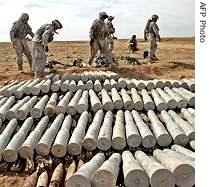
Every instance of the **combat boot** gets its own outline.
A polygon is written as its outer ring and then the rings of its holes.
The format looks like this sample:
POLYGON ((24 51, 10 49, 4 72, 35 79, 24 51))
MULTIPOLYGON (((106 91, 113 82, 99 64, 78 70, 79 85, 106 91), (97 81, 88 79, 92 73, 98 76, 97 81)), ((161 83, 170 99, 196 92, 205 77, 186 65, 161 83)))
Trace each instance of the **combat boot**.
POLYGON ((34 79, 41 78, 41 76, 39 75, 34 75, 34 79))
POLYGON ((90 66, 92 65, 92 61, 89 60, 88 63, 89 67, 90 66))
POLYGON ((159 61, 159 60, 155 55, 151 58, 157 61, 159 61))
POLYGON ((156 62, 156 59, 152 57, 153 58, 149 58, 149 63, 152 64, 156 62))
POLYGON ((22 65, 18 65, 18 72, 23 73, 23 70, 22 65))

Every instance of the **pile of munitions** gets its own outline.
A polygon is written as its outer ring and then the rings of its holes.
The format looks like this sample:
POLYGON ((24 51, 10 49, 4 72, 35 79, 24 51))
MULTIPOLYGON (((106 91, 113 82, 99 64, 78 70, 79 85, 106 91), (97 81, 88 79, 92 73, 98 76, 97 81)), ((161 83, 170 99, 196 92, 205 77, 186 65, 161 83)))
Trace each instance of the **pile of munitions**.
POLYGON ((95 65, 95 67, 109 67, 109 61, 106 57, 102 57, 101 56, 94 58, 94 61, 93 61, 95 65))
POLYGON ((139 187, 171 187, 175 186, 188 187, 195 185, 195 83, 194 79, 170 80, 141 80, 122 78, 116 73, 107 71, 88 72, 86 71, 81 74, 50 74, 41 79, 19 81, 15 80, 0 88, 0 172, 26 172, 30 173, 25 182, 24 187, 66 186, 71 187, 112 187, 116 186, 139 187))

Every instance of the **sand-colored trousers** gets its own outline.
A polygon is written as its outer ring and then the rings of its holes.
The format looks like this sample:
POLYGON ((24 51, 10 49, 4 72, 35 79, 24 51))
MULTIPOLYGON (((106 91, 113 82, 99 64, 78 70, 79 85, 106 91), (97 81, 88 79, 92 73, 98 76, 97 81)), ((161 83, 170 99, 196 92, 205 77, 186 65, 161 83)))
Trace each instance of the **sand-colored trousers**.
POLYGON ((157 43, 155 38, 149 38, 149 54, 148 55, 149 59, 151 59, 155 56, 155 52, 157 47, 157 43))
POLYGON ((30 66, 31 68, 32 62, 32 56, 26 40, 27 39, 16 39, 15 44, 16 45, 15 50, 17 56, 16 59, 16 63, 17 61, 18 68, 22 69, 23 59, 23 54, 25 55, 30 66))
POLYGON ((101 58, 102 57, 106 57, 109 61, 111 56, 110 53, 110 52, 108 44, 108 40, 106 39, 95 39, 91 47, 91 56, 89 60, 89 64, 91 64, 99 49, 100 53, 101 58))
POLYGON ((32 47, 33 51, 32 50, 33 62, 33 69, 36 76, 41 76, 43 73, 45 68, 46 62, 46 57, 44 49, 42 44, 40 43, 32 43, 32 47))

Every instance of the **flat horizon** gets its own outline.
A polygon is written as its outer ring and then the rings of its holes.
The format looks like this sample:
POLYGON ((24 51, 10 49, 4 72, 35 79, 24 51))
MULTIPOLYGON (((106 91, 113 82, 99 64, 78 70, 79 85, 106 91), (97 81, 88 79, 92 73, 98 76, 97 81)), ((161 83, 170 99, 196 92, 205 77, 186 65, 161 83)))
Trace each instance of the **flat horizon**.
MULTIPOLYGON (((195 38, 195 36, 172 36, 174 37, 168 36, 170 37, 161 37, 161 39, 182 39, 195 38)), ((53 40, 53 42, 87 42, 90 40, 53 40)), ((127 40, 131 38, 129 38, 119 38, 116 40, 127 40)), ((12 41, 0 41, 0 43, 7 43, 12 41)), ((144 38, 138 38, 137 36, 137 40, 144 40, 144 38)))

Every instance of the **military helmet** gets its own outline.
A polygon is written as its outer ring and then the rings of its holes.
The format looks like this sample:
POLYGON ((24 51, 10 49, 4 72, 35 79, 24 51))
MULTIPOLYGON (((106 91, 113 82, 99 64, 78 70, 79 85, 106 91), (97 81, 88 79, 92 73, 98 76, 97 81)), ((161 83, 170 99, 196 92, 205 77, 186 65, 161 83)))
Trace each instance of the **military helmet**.
POLYGON ((133 35, 132 38, 136 38, 136 35, 133 35))
POLYGON ((29 19, 29 15, 26 13, 22 13, 20 17, 20 19, 28 21, 29 19))
POLYGON ((107 12, 100 12, 99 14, 99 18, 100 17, 108 18, 109 16, 105 13, 107 12))
POLYGON ((110 16, 109 15, 108 20, 113 20, 114 18, 114 16, 110 16))
POLYGON ((154 19, 158 19, 160 17, 158 15, 154 14, 154 16, 153 14, 151 18, 154 19))
POLYGON ((59 29, 63 28, 61 23, 57 20, 53 20, 52 23, 53 24, 59 29))

